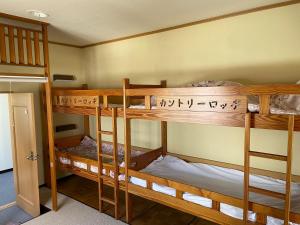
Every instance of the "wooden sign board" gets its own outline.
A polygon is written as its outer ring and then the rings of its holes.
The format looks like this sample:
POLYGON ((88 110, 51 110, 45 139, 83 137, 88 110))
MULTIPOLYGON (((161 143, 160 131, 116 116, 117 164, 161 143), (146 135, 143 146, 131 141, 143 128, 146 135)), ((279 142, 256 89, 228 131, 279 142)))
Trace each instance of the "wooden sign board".
POLYGON ((99 106, 99 97, 97 96, 55 96, 53 100, 53 104, 56 105, 62 106, 79 107, 95 107, 99 106))
POLYGON ((247 96, 157 96, 157 108, 167 110, 185 111, 208 112, 228 112, 243 113, 247 112, 247 96))

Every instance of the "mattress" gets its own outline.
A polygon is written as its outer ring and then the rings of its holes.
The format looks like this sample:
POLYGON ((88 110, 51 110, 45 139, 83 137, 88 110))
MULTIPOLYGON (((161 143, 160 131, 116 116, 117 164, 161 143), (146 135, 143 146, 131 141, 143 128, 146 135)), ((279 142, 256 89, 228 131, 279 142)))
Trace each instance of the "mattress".
MULTIPOLYGON (((235 170, 199 163, 188 163, 178 158, 171 156, 167 156, 165 157, 160 157, 154 161, 147 167, 141 171, 152 175, 165 178, 208 190, 230 196, 242 199, 243 197, 243 172, 235 170)), ((250 184, 253 186, 265 189, 284 193, 285 189, 285 182, 283 181, 268 177, 255 175, 250 175, 250 184)), ((281 209, 284 209, 284 201, 253 193, 250 193, 250 201, 270 206, 281 209)), ((300 184, 296 183, 292 183, 292 194, 291 211, 298 213, 300 213, 300 184)), ((183 193, 183 199, 210 208, 212 207, 212 201, 209 199, 188 193, 183 193)), ((236 207, 221 203, 220 211, 230 216, 241 219, 243 218, 243 210, 236 207)), ((176 189, 153 183, 152 188, 153 190, 176 197, 176 189)), ((134 184, 144 187, 146 187, 146 181, 132 176, 129 180, 134 184)), ((269 217, 267 225, 277 225, 282 224, 282 221, 274 218, 269 217)), ((249 220, 255 221, 256 217, 255 213, 249 211, 249 220)))

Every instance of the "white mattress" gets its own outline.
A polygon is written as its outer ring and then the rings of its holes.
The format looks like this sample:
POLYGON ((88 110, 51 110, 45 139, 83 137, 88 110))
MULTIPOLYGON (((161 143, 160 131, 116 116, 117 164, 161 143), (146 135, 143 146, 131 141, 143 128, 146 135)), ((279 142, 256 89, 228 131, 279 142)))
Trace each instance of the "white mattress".
MULTIPOLYGON (((188 163, 182 160, 172 156, 166 156, 165 158, 161 157, 154 161, 147 167, 141 171, 152 175, 165 178, 187 184, 219 193, 243 199, 243 172, 205 164, 197 163, 188 163)), ((250 180, 252 186, 279 192, 284 193, 285 189, 285 182, 271 178, 262 176, 251 175, 250 180)), ((266 196, 250 193, 250 201, 282 209, 284 208, 284 201, 283 201, 266 196)), ((291 208, 293 212, 300 213, 300 184, 294 183, 292 185, 292 201, 291 208)), ((211 207, 212 203, 210 199, 205 198, 188 193, 183 193, 183 199, 207 207, 211 207)), ((221 203, 221 211, 226 214, 236 218, 242 219, 243 215, 243 210, 239 208, 231 206, 221 203)), ((176 190, 172 188, 153 183, 152 188, 153 190, 173 196, 176 196, 176 190)), ((146 187, 146 181, 132 176, 130 181, 134 184, 144 187, 146 187)), ((268 221, 267 225, 276 225, 283 224, 282 221, 274 218, 268 217, 268 221)), ((255 221, 256 216, 255 213, 249 212, 249 220, 255 221)))

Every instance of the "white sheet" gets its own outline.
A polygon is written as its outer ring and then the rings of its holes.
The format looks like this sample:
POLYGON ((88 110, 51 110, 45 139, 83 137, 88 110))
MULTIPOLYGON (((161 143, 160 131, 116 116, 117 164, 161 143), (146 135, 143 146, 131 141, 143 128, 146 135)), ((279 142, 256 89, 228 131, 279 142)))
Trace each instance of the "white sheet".
MULTIPOLYGON (((153 175, 166 178, 191 185, 238 198, 243 198, 243 172, 235 170, 198 163, 188 163, 175 157, 169 156, 161 157, 154 161, 147 167, 141 171, 153 175)), ((279 192, 284 193, 285 189, 285 182, 271 178, 262 176, 254 176, 253 174, 250 178, 252 186, 279 192)), ((283 201, 266 196, 250 193, 250 199, 251 201, 271 206, 282 209, 284 208, 284 201, 283 201)), ((300 212, 300 184, 292 183, 292 206, 291 208, 293 212, 300 212)), ((183 194, 184 199, 207 207, 211 207, 211 200, 187 193, 183 194)), ((238 218, 242 219, 242 209, 226 205, 227 204, 221 204, 221 211, 226 214, 238 218)), ((177 195, 174 189, 153 183, 152 189, 172 196, 177 195)), ((131 182, 146 188, 146 182, 138 178, 132 177, 131 182)), ((249 219, 251 220, 255 219, 255 214, 249 212, 249 219)), ((277 221, 276 225, 282 224, 277 221)), ((272 225, 271 221, 268 225, 272 225)))

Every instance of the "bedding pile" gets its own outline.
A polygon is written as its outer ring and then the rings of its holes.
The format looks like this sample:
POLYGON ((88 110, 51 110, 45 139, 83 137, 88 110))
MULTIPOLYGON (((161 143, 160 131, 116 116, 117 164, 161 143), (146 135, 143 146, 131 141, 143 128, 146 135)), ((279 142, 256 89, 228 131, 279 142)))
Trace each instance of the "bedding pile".
MULTIPOLYGON (((167 156, 161 157, 154 161, 147 167, 140 171, 156 176, 161 177, 208 190, 237 198, 243 199, 243 172, 231 169, 199 163, 188 163, 178 158, 171 156, 167 156)), ((285 182, 283 181, 268 177, 255 175, 250 175, 250 181, 251 185, 257 187, 283 193, 285 192, 285 182)), ((284 209, 284 201, 261 195, 250 193, 250 201, 270 206, 281 209, 284 209)), ((300 213, 300 184, 296 183, 292 183, 292 194, 291 211, 300 213)), ((210 208, 212 207, 212 200, 185 192, 183 195, 183 199, 210 208)), ((221 203, 221 212, 236 218, 242 219, 243 215, 243 210, 236 207, 221 203)), ((153 183, 151 188, 155 191, 176 197, 176 190, 169 187, 153 183)), ((146 181, 132 176, 130 180, 133 184, 145 187, 147 186, 146 181)), ((268 221, 267 225, 277 225, 282 224, 282 221, 274 218, 268 217, 268 221)), ((254 221, 256 220, 256 214, 252 212, 249 212, 249 220, 254 221)))
MULTIPOLYGON (((59 148, 55 147, 56 151, 60 151, 66 153, 72 154, 80 157, 97 161, 98 159, 97 149, 97 145, 96 141, 91 138, 87 136, 85 136, 82 140, 80 144, 80 145, 72 147, 61 147, 59 148)), ((124 149, 123 145, 118 145, 118 156, 119 166, 124 167, 124 149)), ((106 142, 102 143, 102 152, 105 154, 112 155, 113 153, 113 147, 111 143, 104 143, 106 142)), ((81 169, 88 170, 88 166, 87 163, 77 160, 78 161, 73 161, 73 166, 74 166, 81 169)), ((59 159, 60 163, 64 164, 65 165, 71 165, 71 161, 69 158, 60 156, 59 159)), ((131 153, 131 157, 135 157, 144 154, 144 152, 137 150, 136 151, 133 146, 131 153)), ((98 173, 98 167, 93 165, 90 165, 90 172, 94 173, 98 173)), ((113 171, 108 172, 111 174, 107 174, 107 170, 103 169, 102 174, 107 175, 111 175, 109 176, 114 177, 114 175, 113 171)), ((119 175, 119 179, 125 180, 124 175, 119 175)), ((112 160, 105 161, 107 160, 103 159, 103 162, 108 162, 112 160)))

